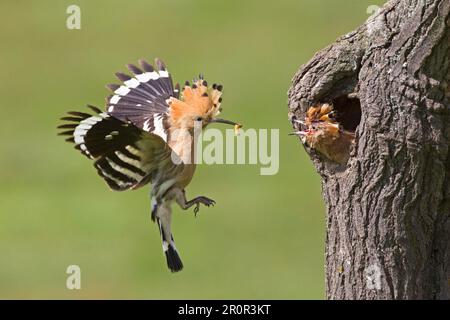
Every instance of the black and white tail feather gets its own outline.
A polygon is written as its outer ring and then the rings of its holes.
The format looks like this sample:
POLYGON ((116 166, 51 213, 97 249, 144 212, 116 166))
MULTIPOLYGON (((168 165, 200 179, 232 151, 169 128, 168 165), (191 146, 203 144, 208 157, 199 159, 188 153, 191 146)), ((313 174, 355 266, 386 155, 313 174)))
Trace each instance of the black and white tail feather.
MULTIPOLYGON (((76 148, 83 154, 94 161, 94 166, 99 174, 113 190, 121 191, 131 189, 136 189, 152 181, 154 191, 158 190, 160 185, 184 169, 180 159, 175 159, 171 149, 167 144, 169 134, 167 125, 168 108, 167 99, 171 97, 179 97, 178 84, 174 89, 171 77, 162 61, 157 59, 156 64, 158 70, 143 60, 140 61, 141 69, 133 65, 128 65, 128 69, 133 73, 134 77, 121 73, 115 75, 122 81, 122 85, 107 85, 115 93, 107 99, 107 111, 105 112, 93 106, 87 106, 95 113, 75 112, 68 112, 68 116, 60 118, 67 122, 57 127, 62 131, 58 134, 69 136, 66 141, 74 143, 76 148)), ((160 230, 168 266, 172 272, 179 271, 184 267, 177 252, 170 229, 171 219, 170 205, 158 207, 152 206, 152 219, 157 221, 160 230)))
POLYGON ((175 243, 171 229, 171 209, 169 204, 163 203, 159 203, 159 204, 155 201, 153 201, 152 206, 152 220, 157 222, 159 228, 160 234, 162 241, 162 246, 164 254, 165 254, 168 268, 173 272, 177 272, 182 270, 183 264, 176 248, 175 243))

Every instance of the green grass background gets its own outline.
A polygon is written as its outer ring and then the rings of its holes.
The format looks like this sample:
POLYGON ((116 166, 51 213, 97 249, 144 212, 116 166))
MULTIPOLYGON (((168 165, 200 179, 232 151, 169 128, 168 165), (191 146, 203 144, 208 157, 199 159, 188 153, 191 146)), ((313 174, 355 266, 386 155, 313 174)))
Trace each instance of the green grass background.
POLYGON ((325 212, 321 197, 320 180, 297 139, 287 135, 291 130, 287 117, 287 91, 295 71, 317 51, 358 26, 368 18, 367 6, 382 4, 382 0, 212 1, 175 0, 155 1, 1 1, 0 6, 1 133, 0 159, 0 298, 61 298, 238 299, 324 299, 324 264, 325 212), (199 217, 174 208, 174 234, 186 268, 181 273, 173 274, 167 271, 156 226, 149 221, 149 187, 132 192, 116 193, 109 190, 88 161, 57 136, 55 128, 65 111, 84 108, 86 103, 102 106, 107 92, 103 85, 116 81, 113 72, 126 70, 123 64, 134 63, 141 57, 151 60, 155 57, 163 58, 176 81, 183 82, 202 71, 208 81, 224 83, 223 116, 243 123, 246 128, 280 128, 280 170, 276 176, 261 176, 256 165, 201 165, 188 189, 188 195, 207 195, 218 201, 215 208, 201 208, 199 217), (71 4, 80 5, 82 13, 82 30, 69 30, 65 28, 66 8, 71 4), (67 265, 80 265, 82 273, 82 289, 71 291, 65 288, 67 265))

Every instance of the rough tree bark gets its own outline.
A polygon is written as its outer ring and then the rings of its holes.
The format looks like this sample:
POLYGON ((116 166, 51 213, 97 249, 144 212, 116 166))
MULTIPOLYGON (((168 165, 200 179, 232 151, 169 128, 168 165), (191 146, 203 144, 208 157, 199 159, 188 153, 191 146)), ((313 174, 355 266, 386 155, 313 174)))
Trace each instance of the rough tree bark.
POLYGON ((326 160, 309 148, 305 147, 322 179, 322 188, 327 210, 326 269, 326 294, 328 299, 450 299, 450 66, 450 0, 391 0, 358 29, 340 38, 333 44, 319 52, 296 73, 289 91, 289 117, 295 129, 300 129, 293 119, 303 119, 307 108, 319 102, 332 102, 343 111, 347 110, 348 127, 356 127, 356 142, 347 165, 339 165, 326 160))

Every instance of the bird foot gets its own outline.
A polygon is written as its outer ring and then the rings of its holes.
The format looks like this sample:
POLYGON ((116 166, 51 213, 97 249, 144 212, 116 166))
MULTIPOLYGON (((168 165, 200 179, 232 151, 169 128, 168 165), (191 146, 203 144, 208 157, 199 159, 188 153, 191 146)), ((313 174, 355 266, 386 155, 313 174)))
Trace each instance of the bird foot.
POLYGON ((210 206, 214 206, 216 202, 213 200, 204 196, 200 196, 198 197, 197 197, 192 200, 191 200, 194 205, 195 203, 194 212, 195 216, 197 216, 197 214, 200 208, 200 204, 202 204, 208 207, 210 206))

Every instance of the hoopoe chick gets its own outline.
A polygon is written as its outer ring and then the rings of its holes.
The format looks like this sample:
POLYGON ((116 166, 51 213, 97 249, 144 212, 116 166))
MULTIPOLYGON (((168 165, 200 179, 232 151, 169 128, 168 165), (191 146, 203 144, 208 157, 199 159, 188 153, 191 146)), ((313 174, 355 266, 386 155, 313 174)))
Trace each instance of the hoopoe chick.
POLYGON ((340 125, 336 120, 335 112, 330 104, 321 104, 321 105, 310 107, 307 113, 304 121, 295 120, 307 128, 293 133, 300 136, 303 142, 323 155, 330 160, 341 164, 345 164, 349 158, 350 148, 355 139, 354 133, 346 130, 340 126, 340 125))
POLYGON ((155 59, 156 68, 145 61, 140 60, 140 68, 134 65, 126 65, 133 75, 115 73, 122 85, 112 84, 106 86, 114 93, 106 99, 106 112, 89 105, 96 115, 80 112, 69 112, 69 116, 61 118, 70 122, 57 127, 64 130, 60 134, 69 136, 66 141, 75 143, 75 148, 94 161, 94 166, 99 174, 113 190, 120 191, 139 188, 148 183, 152 183, 151 198, 151 219, 158 224, 168 268, 173 272, 181 271, 183 265, 175 245, 171 230, 172 211, 171 204, 175 201, 182 209, 186 210, 194 206, 194 214, 198 212, 200 204, 207 206, 215 205, 215 201, 204 196, 200 196, 188 201, 184 190, 191 181, 195 171, 194 150, 195 137, 194 132, 195 127, 203 128, 211 123, 222 123, 234 125, 238 129, 241 125, 231 121, 218 118, 221 108, 222 85, 213 84, 210 88, 201 75, 191 86, 188 81, 181 92, 179 85, 173 86, 172 78, 161 60, 155 59))

